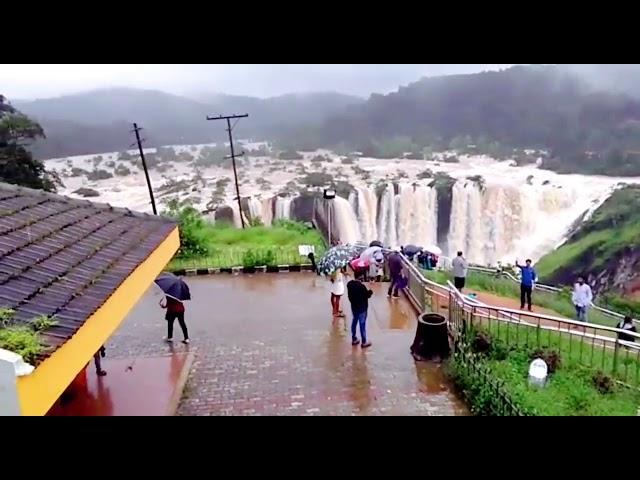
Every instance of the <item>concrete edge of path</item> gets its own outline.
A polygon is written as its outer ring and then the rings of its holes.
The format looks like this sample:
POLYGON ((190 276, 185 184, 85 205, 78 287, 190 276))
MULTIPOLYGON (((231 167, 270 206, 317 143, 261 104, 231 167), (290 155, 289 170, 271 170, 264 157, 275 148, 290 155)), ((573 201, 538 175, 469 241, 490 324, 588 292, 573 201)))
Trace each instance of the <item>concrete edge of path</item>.
POLYGON ((218 268, 196 268, 172 270, 171 273, 180 276, 215 275, 218 274, 234 274, 245 273, 249 274, 262 273, 283 273, 294 272, 313 271, 313 266, 310 264, 302 264, 300 265, 288 265, 266 266, 245 267, 241 266, 218 268))
POLYGON ((192 365, 195 357, 194 353, 188 353, 183 366, 175 388, 168 405, 166 416, 175 416, 181 400, 184 389, 188 380, 192 365))

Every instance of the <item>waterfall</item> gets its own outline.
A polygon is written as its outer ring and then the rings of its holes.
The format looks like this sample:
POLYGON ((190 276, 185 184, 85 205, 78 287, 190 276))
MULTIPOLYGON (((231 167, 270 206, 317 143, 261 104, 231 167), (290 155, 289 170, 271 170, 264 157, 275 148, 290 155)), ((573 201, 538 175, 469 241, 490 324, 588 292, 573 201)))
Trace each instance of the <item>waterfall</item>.
POLYGON ((452 192, 452 203, 450 228, 448 238, 448 253, 451 257, 456 251, 461 250, 470 261, 477 261, 482 262, 477 259, 484 258, 483 250, 484 242, 483 223, 485 219, 482 213, 482 194, 479 187, 471 181, 462 180, 455 183, 452 192))
POLYGON ((337 196, 331 201, 332 208, 331 223, 333 232, 332 236, 339 238, 342 243, 348 243, 352 244, 362 240, 358 225, 358 221, 349 201, 341 197, 337 196))
POLYGON ((396 246, 397 244, 395 197, 394 187, 392 183, 387 183, 380 199, 380 209, 378 221, 378 234, 379 240, 383 242, 386 246, 396 246))
POLYGON ((374 189, 367 187, 356 187, 355 189, 356 203, 355 201, 356 206, 354 210, 358 219, 359 226, 363 241, 368 242, 378 239, 378 231, 376 223, 377 213, 377 200, 374 189))
POLYGON ((277 196, 275 202, 275 219, 291 219, 291 206, 293 199, 292 197, 283 197, 277 196))

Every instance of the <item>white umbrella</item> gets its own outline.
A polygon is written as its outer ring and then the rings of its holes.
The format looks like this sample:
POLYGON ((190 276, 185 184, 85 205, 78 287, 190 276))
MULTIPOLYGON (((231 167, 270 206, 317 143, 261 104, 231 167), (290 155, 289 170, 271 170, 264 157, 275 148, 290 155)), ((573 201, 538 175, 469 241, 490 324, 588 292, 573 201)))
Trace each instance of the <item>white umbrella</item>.
POLYGON ((377 258, 375 257, 379 258, 382 252, 382 248, 381 247, 373 246, 374 247, 369 247, 363 251, 359 258, 363 260, 367 261, 371 263, 372 262, 377 258))
POLYGON ((442 250, 438 247, 434 245, 428 245, 428 246, 423 249, 423 250, 427 252, 438 256, 442 255, 442 250))

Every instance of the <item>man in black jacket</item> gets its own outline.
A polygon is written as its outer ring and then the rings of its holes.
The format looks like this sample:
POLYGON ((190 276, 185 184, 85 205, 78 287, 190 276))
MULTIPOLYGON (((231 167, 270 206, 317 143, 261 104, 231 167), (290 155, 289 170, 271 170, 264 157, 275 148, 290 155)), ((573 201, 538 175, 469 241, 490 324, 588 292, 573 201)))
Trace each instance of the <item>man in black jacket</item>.
POLYGON ((351 332, 352 334, 352 345, 358 345, 360 342, 357 337, 357 327, 359 323, 361 341, 361 348, 365 349, 371 346, 371 342, 368 342, 366 336, 366 324, 368 309, 368 299, 372 296, 373 292, 367 288, 359 279, 353 279, 347 283, 347 291, 349 300, 351 304, 352 316, 351 332))

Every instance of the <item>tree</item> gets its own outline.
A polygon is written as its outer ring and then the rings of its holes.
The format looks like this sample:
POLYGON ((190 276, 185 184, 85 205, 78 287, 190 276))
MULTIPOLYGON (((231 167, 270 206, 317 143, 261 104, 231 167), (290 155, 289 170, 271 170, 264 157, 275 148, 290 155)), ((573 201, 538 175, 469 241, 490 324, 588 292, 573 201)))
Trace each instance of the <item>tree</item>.
POLYGON ((37 138, 44 138, 44 133, 40 125, 21 113, 8 103, 3 95, 0 95, 0 181, 27 187, 49 191, 55 191, 57 186, 62 185, 58 175, 46 171, 44 165, 40 160, 34 159, 25 146, 37 138))

